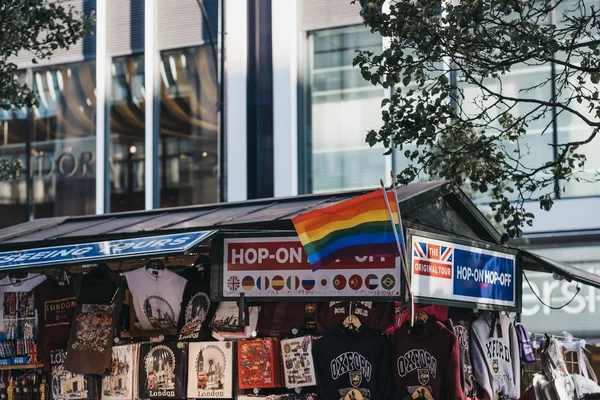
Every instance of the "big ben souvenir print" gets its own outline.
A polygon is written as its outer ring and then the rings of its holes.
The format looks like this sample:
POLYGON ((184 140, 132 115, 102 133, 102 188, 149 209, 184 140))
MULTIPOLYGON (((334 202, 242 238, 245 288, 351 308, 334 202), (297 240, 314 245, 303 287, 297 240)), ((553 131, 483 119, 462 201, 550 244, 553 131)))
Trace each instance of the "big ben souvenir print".
POLYGON ((110 372, 103 377, 102 386, 102 400, 130 400, 134 398, 134 371, 136 371, 139 346, 138 344, 131 344, 133 345, 116 346, 112 348, 110 372))
POLYGON ((157 344, 145 343, 140 345, 139 366, 139 398, 146 399, 159 399, 186 398, 187 358, 187 343, 181 342, 174 343, 161 343, 157 344))
POLYGON ((188 371, 188 387, 187 394, 188 398, 232 398, 233 394, 232 392, 233 386, 232 378, 233 374, 233 342, 227 341, 222 342, 197 342, 189 344, 188 371))

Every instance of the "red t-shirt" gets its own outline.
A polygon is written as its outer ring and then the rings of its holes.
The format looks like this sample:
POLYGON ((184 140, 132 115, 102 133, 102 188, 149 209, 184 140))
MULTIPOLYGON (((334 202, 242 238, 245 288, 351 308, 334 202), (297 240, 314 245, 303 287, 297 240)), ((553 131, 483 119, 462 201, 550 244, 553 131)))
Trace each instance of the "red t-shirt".
POLYGON ((461 384, 460 373, 460 352, 457 337, 441 323, 430 316, 422 327, 410 328, 408 324, 404 324, 391 338, 394 356, 394 379, 399 397, 422 398, 432 400, 464 400, 461 384))

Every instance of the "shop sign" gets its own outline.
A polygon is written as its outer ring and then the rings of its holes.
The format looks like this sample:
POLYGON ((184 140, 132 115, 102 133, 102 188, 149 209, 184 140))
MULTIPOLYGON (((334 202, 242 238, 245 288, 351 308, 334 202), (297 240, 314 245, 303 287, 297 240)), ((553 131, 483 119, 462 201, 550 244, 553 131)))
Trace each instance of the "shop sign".
POLYGON ((239 297, 243 292, 246 297, 263 298, 290 297, 327 297, 390 298, 400 296, 401 290, 399 258, 366 256, 344 258, 327 265, 314 273, 297 236, 282 237, 240 237, 224 239, 223 269, 224 271, 222 287, 224 297, 239 297))
POLYGON ((513 308, 517 308, 516 255, 416 235, 411 235, 410 245, 411 285, 412 291, 417 298, 424 299, 438 299, 446 303, 450 302, 471 303, 479 305, 493 305, 513 308))
POLYGON ((213 231, 196 232, 136 238, 90 243, 50 247, 0 253, 0 270, 4 269, 87 262, 139 256, 145 256, 155 254, 183 253, 212 235, 213 231))

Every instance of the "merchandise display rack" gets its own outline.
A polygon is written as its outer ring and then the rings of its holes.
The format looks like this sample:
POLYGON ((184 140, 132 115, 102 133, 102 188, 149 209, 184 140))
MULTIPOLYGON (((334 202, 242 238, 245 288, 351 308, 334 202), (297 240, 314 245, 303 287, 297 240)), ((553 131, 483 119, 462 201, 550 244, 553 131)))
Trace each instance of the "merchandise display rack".
MULTIPOLYGON (((72 310, 67 346, 52 350, 60 353, 60 362, 52 362, 52 390, 74 394, 85 400, 95 400, 109 393, 110 400, 125 400, 140 397, 153 399, 267 397, 287 394, 293 399, 310 399, 313 393, 344 381, 344 397, 352 398, 378 376, 371 367, 378 370, 381 354, 347 356, 347 348, 318 361, 302 344, 280 343, 291 338, 308 338, 312 346, 335 329, 353 329, 345 324, 349 317, 364 318, 353 333, 375 331, 376 340, 364 339, 372 349, 389 349, 390 360, 407 373, 418 373, 418 385, 431 388, 437 375, 429 366, 413 368, 413 357, 430 361, 435 348, 398 348, 393 332, 400 332, 397 308, 426 305, 471 312, 472 322, 484 315, 520 315, 522 304, 522 271, 531 270, 554 273, 600 289, 600 277, 503 244, 500 235, 457 185, 447 182, 429 182, 396 189, 406 257, 374 257, 374 253, 337 259, 318 271, 313 271, 291 220, 301 214, 363 196, 367 191, 304 196, 131 213, 66 218, 60 221, 35 221, 15 228, 14 232, 0 233, 0 272, 43 271, 49 280, 70 272, 78 281, 106 268, 106 276, 117 276, 119 283, 111 302, 83 303, 78 296, 61 298, 50 311, 72 310), (290 309, 301 304, 301 327, 282 333, 267 333, 256 328, 261 309, 290 309), (376 302, 385 306, 386 321, 377 326, 375 310, 368 316, 376 302), (91 342, 107 338, 100 357, 86 346, 91 342), (129 315, 109 314, 111 305, 127 306, 129 315), (199 390, 220 391, 225 387, 232 393, 195 396, 199 390), (320 306, 331 324, 308 319, 316 316, 320 306), (333 383, 323 372, 331 366, 337 370, 333 383), (266 383, 258 377, 266 371, 278 378, 266 383), (207 285, 187 295, 189 283, 207 285), (194 336, 201 314, 201 327, 210 331, 194 336), (182 278, 185 272, 194 272, 194 278, 182 278), (108 336, 97 332, 108 327, 108 336), (170 277, 158 283, 158 275, 170 277), (103 372, 88 372, 90 367, 103 372)), ((453 339, 461 353, 471 343, 449 325, 443 327, 453 339)), ((0 371, 37 370, 49 365, 40 364, 0 366, 0 371)), ((535 362, 519 370, 524 382, 539 365, 539 351, 535 362)), ((85 293, 97 295, 104 286, 95 281, 85 293)), ((495 369, 507 353, 499 344, 500 357, 490 369, 495 369)), ((274 311, 269 323, 280 324, 283 317, 274 311)), ((566 363, 572 368, 577 364, 570 354, 566 363)), ((48 309, 35 306, 38 317, 48 309)), ((41 329, 37 341, 45 346, 41 329)), ((332 341, 325 353, 340 342, 332 341)))

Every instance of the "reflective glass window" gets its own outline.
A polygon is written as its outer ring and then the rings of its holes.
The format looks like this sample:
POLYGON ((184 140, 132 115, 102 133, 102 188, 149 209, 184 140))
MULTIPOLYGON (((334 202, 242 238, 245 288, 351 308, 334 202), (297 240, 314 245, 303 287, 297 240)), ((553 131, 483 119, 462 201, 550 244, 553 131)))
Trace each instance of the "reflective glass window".
POLYGON ((110 180, 110 204, 111 212, 127 211, 144 209, 145 149, 144 143, 145 109, 144 74, 144 55, 140 54, 113 59, 111 70, 112 77, 110 94, 108 101, 110 133, 110 153, 109 158, 110 180))
POLYGON ((57 216, 94 214, 95 210, 95 149, 96 145, 95 130, 95 61, 67 64, 32 70, 33 88, 39 98, 39 104, 33 108, 32 119, 31 153, 32 203, 33 217, 38 218, 57 216))
MULTIPOLYGON (((22 166, 25 167, 27 162, 26 147, 27 138, 30 133, 31 126, 27 109, 12 109, 8 110, 0 109, 0 158, 13 160, 17 159, 21 161, 22 166)), ((24 168, 15 179, 0 181, 0 214, 3 216, 0 220, 0 228, 10 226, 27 221, 29 217, 29 210, 27 206, 27 172, 24 168)), ((23 83, 25 80, 25 72, 19 73, 19 78, 23 83)))
POLYGON ((357 49, 380 52, 382 47, 382 38, 370 32, 368 28, 360 26, 342 28, 312 32, 309 36, 307 75, 307 114, 305 120, 305 189, 309 192, 319 192, 378 186, 379 180, 390 173, 386 171, 387 159, 382 155, 384 151, 381 145, 370 149, 365 140, 368 130, 381 127, 381 113, 380 106, 384 93, 383 89, 372 85, 362 78, 358 69, 351 66, 357 49))
POLYGON ((161 81, 159 171, 161 207, 168 207, 217 202, 218 170, 218 140, 217 99, 218 87, 214 56, 211 45, 207 44, 199 47, 172 50, 161 52, 160 75, 161 81))

